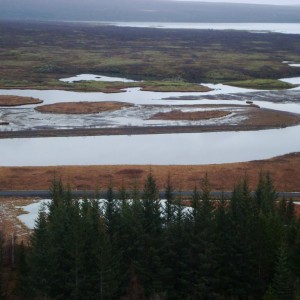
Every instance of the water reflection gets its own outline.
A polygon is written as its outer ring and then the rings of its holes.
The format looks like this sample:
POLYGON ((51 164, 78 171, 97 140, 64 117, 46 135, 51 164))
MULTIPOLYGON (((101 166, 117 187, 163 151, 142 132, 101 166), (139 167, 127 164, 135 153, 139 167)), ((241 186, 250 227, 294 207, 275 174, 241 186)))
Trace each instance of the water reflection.
POLYGON ((72 77, 60 79, 60 81, 69 83, 81 81, 93 81, 112 82, 136 82, 136 81, 125 78, 113 77, 104 76, 100 75, 88 74, 82 74, 72 77))
MULTIPOLYGON (((221 84, 203 84, 213 89, 212 91, 208 92, 159 92, 143 91, 139 88, 129 88, 124 91, 126 92, 114 93, 88 92, 76 92, 60 90, 6 90, 4 89, 0 90, 0 95, 12 95, 38 98, 44 101, 44 104, 51 104, 59 102, 69 102, 92 101, 117 101, 128 102, 136 104, 164 104, 168 103, 185 104, 189 103, 185 100, 180 102, 174 100, 169 102, 163 99, 167 97, 195 96, 214 95, 223 94, 240 93, 253 92, 257 90, 234 87, 221 84)), ((194 100, 189 104, 196 104, 194 100)))
POLYGON ((283 129, 259 131, 185 134, 150 135, 128 136, 73 137, 65 138, 46 138, 12 139, 0 140, 0 166, 35 166, 58 165, 102 165, 135 164, 188 165, 238 162, 268 158, 300 150, 299 130, 300 126, 296 126, 283 129))

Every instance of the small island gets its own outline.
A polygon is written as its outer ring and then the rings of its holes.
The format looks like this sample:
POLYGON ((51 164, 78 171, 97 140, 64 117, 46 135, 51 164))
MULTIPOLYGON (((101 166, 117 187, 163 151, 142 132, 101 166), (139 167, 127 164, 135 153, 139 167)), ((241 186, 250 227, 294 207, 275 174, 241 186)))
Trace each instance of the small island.
POLYGON ((180 110, 171 110, 173 111, 165 112, 161 112, 154 115, 149 119, 152 120, 187 120, 192 121, 207 120, 215 118, 219 118, 227 116, 232 113, 228 111, 217 110, 203 111, 198 111, 184 112, 180 110))
POLYGON ((57 103, 48 105, 44 105, 36 107, 35 110, 39 112, 45 113, 62 114, 92 114, 111 111, 114 111, 129 107, 134 106, 134 104, 123 102, 112 101, 98 102, 92 102, 85 101, 81 102, 75 102, 57 103))
POLYGON ((9 95, 0 95, 0 106, 9 107, 25 105, 34 104, 39 104, 43 102, 42 100, 36 98, 30 97, 13 96, 9 95))

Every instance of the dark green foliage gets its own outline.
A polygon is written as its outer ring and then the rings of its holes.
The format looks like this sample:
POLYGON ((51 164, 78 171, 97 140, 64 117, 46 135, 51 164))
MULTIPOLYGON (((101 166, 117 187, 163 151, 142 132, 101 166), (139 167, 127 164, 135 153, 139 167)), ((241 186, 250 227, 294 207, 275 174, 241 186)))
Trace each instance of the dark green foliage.
MULTIPOLYGON (((182 211, 179 206, 176 215, 176 221, 171 223, 164 231, 163 236, 163 247, 162 258, 163 270, 162 277, 164 284, 164 288, 166 293, 167 299, 184 299, 189 293, 191 283, 187 260, 186 260, 189 256, 189 252, 188 247, 189 241, 188 236, 186 233, 186 223, 182 215, 182 211)), ((178 206, 180 200, 176 201, 178 206)))
POLYGON ((32 250, 29 254, 30 269, 30 273, 35 295, 39 299, 45 297, 57 299, 111 299, 116 292, 117 287, 116 280, 116 271, 112 248, 111 244, 105 224, 101 219, 100 211, 98 202, 91 200, 84 200, 80 203, 72 199, 70 192, 66 191, 60 182, 54 182, 52 192, 55 197, 48 207, 50 211, 41 210, 32 236, 31 245, 32 250))
POLYGON ((3 256, 4 241, 4 237, 2 232, 0 229, 0 299, 4 299, 3 296, 3 289, 4 291, 3 282, 3 256))
POLYGON ((217 280, 216 276, 217 266, 216 254, 215 233, 213 213, 214 208, 210 199, 210 191, 208 178, 206 174, 201 183, 201 187, 202 193, 200 194, 195 186, 192 199, 194 211, 193 217, 190 222, 190 226, 189 239, 190 245, 188 262, 189 268, 189 272, 191 272, 191 293, 195 299, 214 299, 217 297, 216 292, 217 280))
POLYGON ((124 202, 128 199, 128 193, 126 192, 126 188, 124 184, 124 182, 122 182, 122 184, 118 194, 118 199, 124 202))
POLYGON ((112 184, 110 184, 107 191, 105 207, 105 211, 104 218, 105 216, 105 221, 108 231, 109 235, 112 237, 116 229, 118 220, 117 221, 118 215, 117 217, 118 213, 117 211, 118 209, 116 202, 114 199, 115 198, 112 186, 112 184))
POLYGON ((174 192, 171 179, 170 174, 168 174, 167 183, 166 182, 165 193, 165 197, 166 201, 164 215, 165 223, 168 224, 172 221, 172 218, 174 214, 174 208, 173 204, 174 198, 174 192))
POLYGON ((227 297, 231 296, 233 283, 232 276, 228 276, 232 271, 234 269, 235 263, 232 257, 232 240, 233 236, 231 219, 229 217, 228 208, 228 204, 225 199, 221 199, 217 204, 217 207, 215 211, 215 234, 216 260, 218 267, 216 271, 216 276, 218 279, 218 285, 216 291, 219 295, 223 295, 227 297))
POLYGON ((161 209, 158 190, 155 179, 150 172, 145 182, 142 199, 143 208, 142 225, 141 246, 143 255, 138 267, 141 274, 141 280, 144 286, 146 296, 151 297, 156 297, 162 292, 163 288, 161 279, 159 275, 162 271, 161 259, 162 243, 162 227, 163 221, 161 215, 161 209))
POLYGON ((277 207, 277 212, 279 216, 281 219, 281 221, 287 225, 292 223, 294 221, 294 217, 295 211, 294 205, 292 201, 286 201, 285 197, 284 199, 283 197, 279 202, 278 209, 277 207))
POLYGON ((290 300, 294 299, 293 294, 293 276, 290 268, 290 264, 288 256, 287 249, 285 245, 282 245, 279 249, 277 263, 275 269, 275 274, 273 279, 273 283, 272 285, 278 300, 290 300))
POLYGON ((30 263, 31 273, 32 287, 35 291, 35 293, 41 297, 41 298, 48 293, 49 286, 48 284, 49 270, 50 272, 49 265, 48 255, 49 245, 47 223, 47 215, 45 211, 45 207, 43 206, 39 213, 38 217, 35 223, 34 231, 31 237, 31 243, 32 251, 30 252, 29 265, 30 263))
POLYGON ((210 186, 207 174, 201 181, 201 192, 195 187, 190 208, 188 213, 180 194, 175 198, 170 176, 167 181, 164 206, 159 198, 158 190, 154 176, 150 173, 145 182, 141 198, 137 186, 129 200, 124 186, 119 192, 118 200, 114 194, 112 186, 108 187, 106 200, 100 204, 99 199, 85 199, 78 201, 73 199, 70 190, 66 190, 60 181, 53 182, 52 189, 53 200, 48 206, 41 209, 31 240, 29 250, 21 244, 17 252, 17 293, 23 299, 109 299, 138 300, 155 299, 190 300, 195 299, 238 300, 288 300, 299 294, 300 262, 300 220, 295 217, 293 203, 282 200, 278 205, 275 201, 276 195, 269 175, 261 175, 255 194, 250 193, 247 178, 235 186, 231 199, 212 200, 210 196, 210 186))
POLYGON ((21 242, 21 243, 17 248, 16 255, 17 261, 16 266, 17 264, 17 285, 16 289, 18 294, 23 298, 26 299, 30 299, 32 296, 33 292, 31 288, 31 284, 29 281, 29 269, 27 257, 28 253, 26 252, 26 248, 23 242, 21 242))
POLYGON ((261 251, 262 245, 259 243, 264 241, 263 229, 260 221, 260 217, 257 211, 255 202, 250 193, 247 178, 246 178, 235 187, 229 207, 228 216, 228 224, 231 235, 227 242, 228 252, 228 261, 230 268, 228 271, 231 275, 228 285, 228 292, 234 296, 243 298, 250 294, 255 295, 257 298, 261 293, 264 282, 261 277, 262 276, 261 261, 261 251))
POLYGON ((197 188, 197 186, 195 186, 192 194, 192 209, 193 207, 192 216, 195 221, 197 217, 199 212, 200 206, 200 194, 197 188))
POLYGON ((274 290, 272 287, 273 286, 270 286, 267 291, 263 298, 263 300, 278 300, 278 299, 274 290))
POLYGON ((273 185, 269 174, 264 175, 263 173, 260 173, 259 180, 256 191, 255 192, 255 197, 258 211, 262 212, 263 214, 272 213, 273 213, 275 206, 275 202, 277 198, 277 194, 273 185))

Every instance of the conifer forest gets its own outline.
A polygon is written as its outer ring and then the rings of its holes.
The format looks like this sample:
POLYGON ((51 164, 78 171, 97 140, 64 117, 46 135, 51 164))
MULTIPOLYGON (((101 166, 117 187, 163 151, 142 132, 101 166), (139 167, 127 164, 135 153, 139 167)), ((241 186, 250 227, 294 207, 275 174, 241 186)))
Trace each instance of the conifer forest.
POLYGON ((155 177, 150 173, 145 181, 143 191, 136 189, 127 192, 124 186, 117 192, 109 185, 105 201, 98 198, 74 200, 71 190, 59 180, 54 180, 51 187, 52 200, 49 205, 42 207, 29 241, 15 245, 1 234, 1 299, 188 299, 265 299, 290 300, 299 298, 300 258, 300 218, 296 215, 293 202, 278 198, 269 175, 261 175, 254 193, 249 190, 247 178, 236 184, 230 199, 211 199, 209 181, 207 176, 202 179, 200 187, 195 187, 191 198, 187 200, 180 196, 180 192, 175 192, 170 176, 165 185, 164 200, 160 200, 155 177))

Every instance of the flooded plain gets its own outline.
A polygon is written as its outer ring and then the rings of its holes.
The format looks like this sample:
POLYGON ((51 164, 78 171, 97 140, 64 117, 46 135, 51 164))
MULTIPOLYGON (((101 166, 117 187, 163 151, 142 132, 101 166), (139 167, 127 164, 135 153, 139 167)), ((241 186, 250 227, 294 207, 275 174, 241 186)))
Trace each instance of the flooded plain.
MULTIPOLYGON (((236 113, 249 106, 245 101, 250 101, 262 108, 284 111, 300 114, 300 87, 282 91, 262 91, 233 87, 220 84, 206 84, 213 91, 198 93, 183 93, 155 92, 143 91, 139 88, 129 88, 122 92, 110 94, 90 92, 90 93, 48 90, 0 90, 0 94, 33 97, 43 100, 43 104, 9 108, 0 108, 0 119, 8 121, 9 125, 0 127, 1 131, 28 130, 38 130, 48 128, 60 129, 71 128, 98 128, 125 126, 175 126, 221 124, 237 124, 245 117, 236 113), (82 101, 120 101, 135 104, 135 106, 115 111, 95 114, 79 115, 66 115, 41 113, 34 110, 35 106, 63 102, 79 102, 82 101), (229 116, 212 120, 198 121, 149 120, 152 115, 159 112, 166 112, 179 108, 182 112, 212 110, 213 105, 217 105, 219 110, 231 110, 229 116)), ((126 136, 71 137, 11 139, 0 139, 0 166, 37 166, 58 165, 145 164, 179 165, 190 164, 206 164, 238 162, 268 158, 300 150, 300 125, 287 128, 257 131, 221 132, 202 133, 126 136)), ((65 79, 65 81, 90 80, 93 76, 97 76, 96 80, 111 80, 98 75, 85 74, 65 79)), ((300 84, 300 78, 289 78, 284 80, 296 84, 300 84)))

